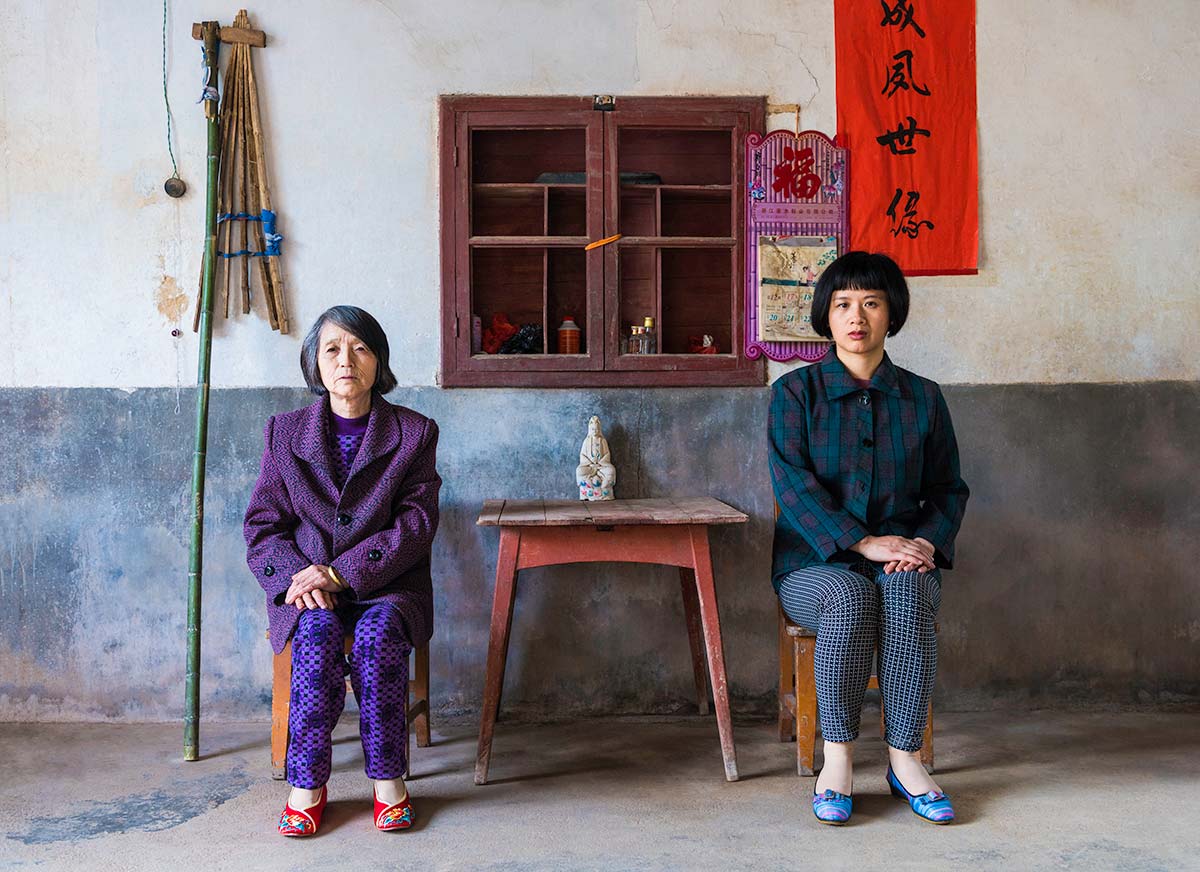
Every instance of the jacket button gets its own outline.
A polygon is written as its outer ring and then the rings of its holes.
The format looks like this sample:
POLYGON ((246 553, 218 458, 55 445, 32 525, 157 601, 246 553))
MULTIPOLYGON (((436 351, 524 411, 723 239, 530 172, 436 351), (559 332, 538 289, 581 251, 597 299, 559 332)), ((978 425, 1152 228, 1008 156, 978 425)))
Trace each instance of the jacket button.
POLYGON ((378 549, 373 549, 369 551, 367 556, 369 560, 373 561, 377 561, 381 560, 382 556, 382 551, 378 549))
POLYGON ((869 438, 864 438, 862 441, 862 445, 869 448, 873 447, 874 443, 873 439, 869 438))
POLYGON ((338 524, 341 526, 349 526, 353 518, 347 513, 343 512, 338 514, 336 519, 338 524))
POLYGON ((860 404, 864 406, 869 406, 871 401, 869 393, 864 391, 860 396, 860 404))
POLYGON ((268 564, 264 567, 263 572, 264 577, 270 577, 274 575, 276 571, 273 565, 268 564))

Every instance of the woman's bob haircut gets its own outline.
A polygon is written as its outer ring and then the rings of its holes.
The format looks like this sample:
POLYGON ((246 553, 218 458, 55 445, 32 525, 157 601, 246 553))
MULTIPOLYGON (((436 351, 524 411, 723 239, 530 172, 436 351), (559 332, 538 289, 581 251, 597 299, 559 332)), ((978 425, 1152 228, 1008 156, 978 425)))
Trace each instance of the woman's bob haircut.
POLYGON ((834 260, 822 273, 815 286, 811 316, 812 327, 820 335, 832 340, 832 333, 829 324, 829 309, 834 293, 844 290, 872 290, 884 293, 887 299, 889 318, 888 336, 897 335, 907 319, 910 297, 906 281, 900 267, 887 255, 862 251, 850 251, 834 260))
POLYGON ((396 386, 396 379, 389 366, 389 346, 385 333, 375 318, 363 309, 352 306, 341 305, 329 308, 318 317, 303 341, 300 357, 301 368, 309 390, 320 397, 328 393, 322 381, 318 364, 320 334, 326 322, 331 322, 360 339, 376 358, 377 368, 373 391, 379 394, 386 394, 396 386))

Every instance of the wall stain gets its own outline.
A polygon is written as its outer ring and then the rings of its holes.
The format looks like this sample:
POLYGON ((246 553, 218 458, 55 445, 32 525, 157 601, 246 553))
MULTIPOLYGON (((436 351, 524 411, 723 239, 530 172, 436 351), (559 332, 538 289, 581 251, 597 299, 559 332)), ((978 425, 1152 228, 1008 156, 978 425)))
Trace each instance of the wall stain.
POLYGON ((248 790, 250 782, 244 771, 240 767, 232 772, 220 773, 195 780, 175 782, 170 789, 130 795, 104 802, 72 803, 70 814, 33 818, 23 832, 10 833, 7 838, 29 845, 73 841, 133 831, 157 832, 175 827, 218 807, 248 790))
POLYGON ((156 307, 168 322, 179 322, 187 306, 188 296, 179 287, 173 276, 164 275, 155 295, 156 307))

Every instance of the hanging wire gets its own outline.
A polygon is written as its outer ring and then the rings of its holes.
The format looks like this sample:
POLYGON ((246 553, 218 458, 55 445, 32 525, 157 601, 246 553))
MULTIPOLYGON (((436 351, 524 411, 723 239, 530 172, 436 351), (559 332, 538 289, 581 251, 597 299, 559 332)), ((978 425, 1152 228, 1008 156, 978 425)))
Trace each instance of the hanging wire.
POLYGON ((168 150, 173 168, 172 178, 179 179, 179 174, 175 156, 173 152, 172 137, 172 119, 167 88, 167 36, 168 14, 168 0, 163 0, 162 43, 162 69, 163 93, 166 112, 166 136, 168 150))

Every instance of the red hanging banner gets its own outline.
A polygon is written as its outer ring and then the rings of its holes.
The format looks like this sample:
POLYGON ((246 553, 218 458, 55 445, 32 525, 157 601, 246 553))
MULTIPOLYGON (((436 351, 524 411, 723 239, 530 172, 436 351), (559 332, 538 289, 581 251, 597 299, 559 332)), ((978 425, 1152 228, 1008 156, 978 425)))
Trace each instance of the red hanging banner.
POLYGON ((978 174, 976 118, 975 0, 835 0, 836 79, 839 143, 850 149, 850 248, 889 253, 907 274, 964 274, 978 272, 978 174))

